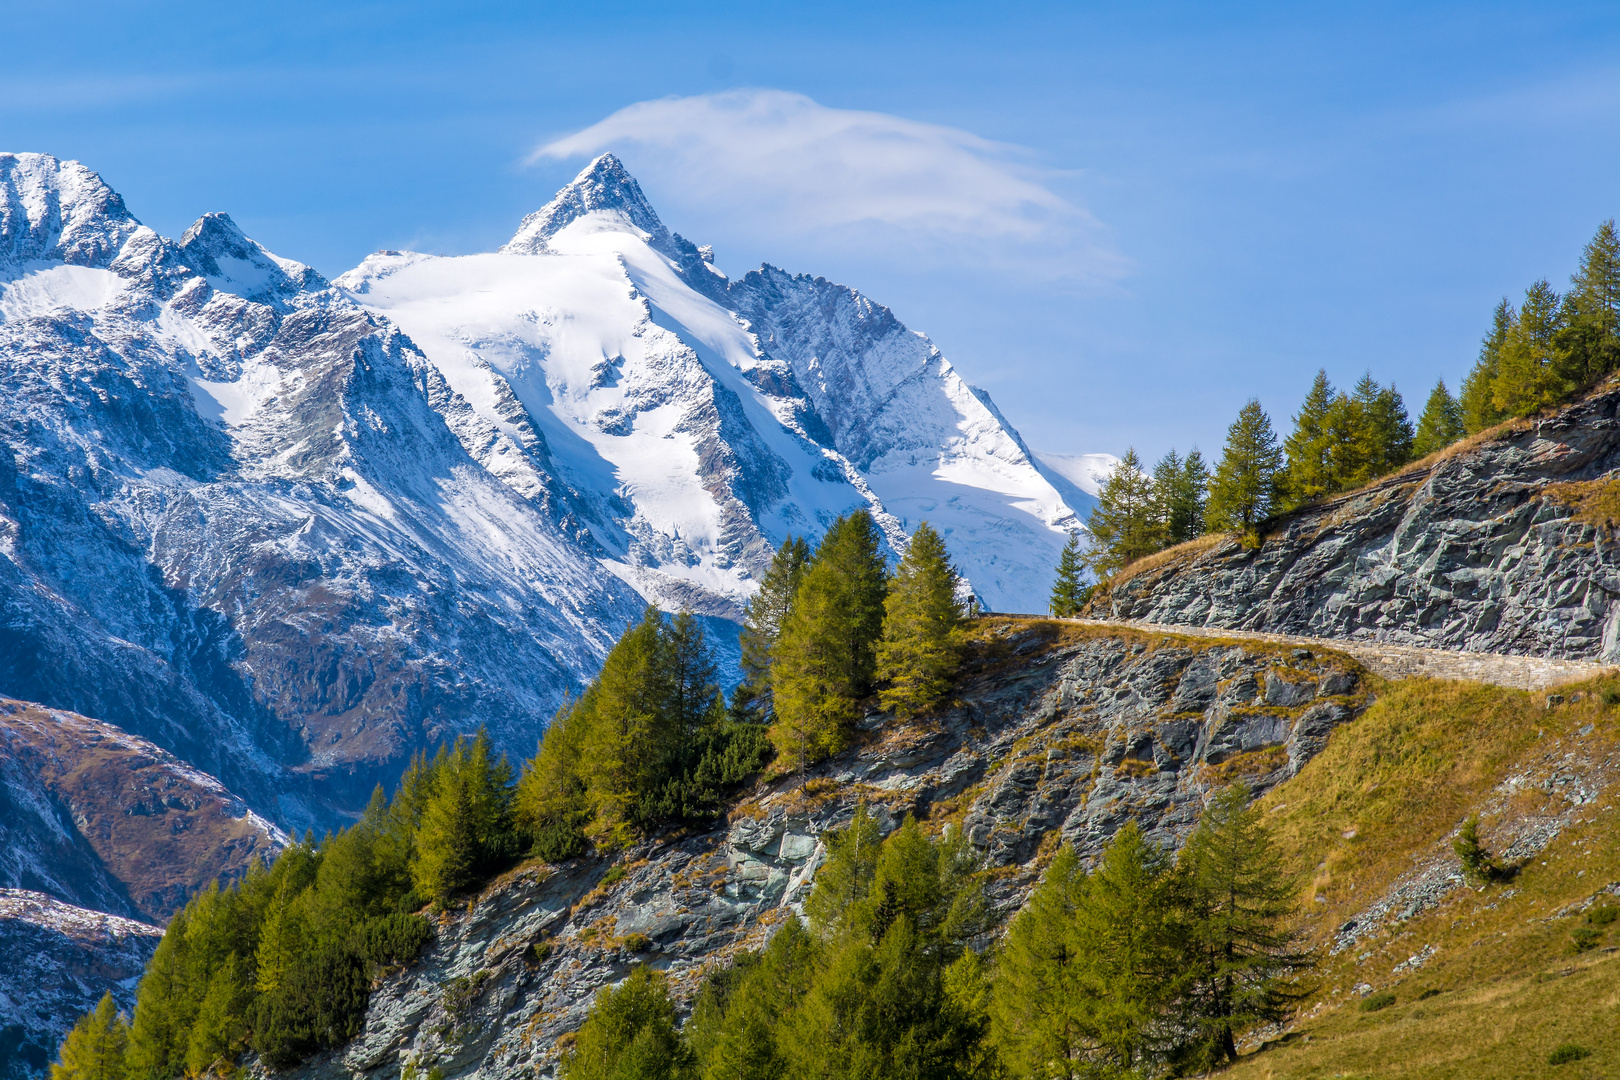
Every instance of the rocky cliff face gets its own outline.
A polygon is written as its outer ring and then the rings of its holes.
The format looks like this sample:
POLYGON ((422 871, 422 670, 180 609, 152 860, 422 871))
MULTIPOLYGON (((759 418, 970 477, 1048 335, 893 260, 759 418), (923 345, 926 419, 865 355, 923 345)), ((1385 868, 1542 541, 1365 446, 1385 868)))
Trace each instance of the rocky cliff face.
POLYGON ((991 900, 1006 914, 1019 905, 1060 841, 1072 841, 1090 857, 1133 817, 1159 842, 1175 846, 1190 829, 1210 788, 1240 776, 1262 791, 1290 776, 1366 704, 1360 670, 1344 657, 1294 648, 1089 630, 1047 623, 990 623, 975 671, 960 687, 961 701, 932 721, 903 725, 876 713, 867 719, 857 748, 817 768, 802 790, 794 777, 760 787, 710 832, 662 839, 624 853, 613 864, 589 858, 561 866, 526 865, 491 885, 464 909, 445 914, 418 964, 381 980, 358 1040, 295 1071, 303 1078, 392 1077, 408 1062, 441 1067, 449 1078, 547 1076, 554 1068, 558 1038, 579 1026, 598 987, 620 980, 638 962, 666 969, 682 995, 695 991, 705 966, 761 942, 806 899, 825 854, 821 833, 844 824, 861 801, 873 808, 887 832, 911 813, 938 827, 961 827, 992 868, 991 900))
POLYGON ((109 990, 124 1010, 132 1009, 137 981, 162 935, 156 927, 100 912, 74 907, 37 892, 0 888, 0 979, 0 1080, 21 1080, 43 1074, 64 1033, 109 990))
POLYGON ((1524 422, 1481 444, 1287 518, 1253 550, 1227 540, 1137 573, 1094 600, 1089 614, 1102 618, 1343 638, 1366 638, 1416 646, 1609 661, 1620 659, 1620 550, 1612 529, 1577 519, 1571 504, 1587 493, 1595 493, 1620 470, 1620 387, 1611 385, 1545 420, 1524 422))

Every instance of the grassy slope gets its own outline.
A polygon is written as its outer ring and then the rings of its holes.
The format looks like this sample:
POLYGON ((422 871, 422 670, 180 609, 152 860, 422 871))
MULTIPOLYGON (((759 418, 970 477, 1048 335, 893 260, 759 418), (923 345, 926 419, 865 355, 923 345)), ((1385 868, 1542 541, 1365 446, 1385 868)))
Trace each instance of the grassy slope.
MULTIPOLYGON (((1337 956, 1326 956, 1316 978, 1319 987, 1287 1041, 1250 1055, 1225 1075, 1233 1080, 1278 1077, 1609 1077, 1620 1071, 1620 921, 1604 929, 1598 948, 1575 954, 1570 931, 1586 923, 1580 908, 1620 878, 1614 806, 1620 791, 1620 709, 1604 703, 1605 696, 1620 701, 1620 679, 1607 679, 1562 689, 1569 702, 1549 709, 1545 695, 1467 684, 1412 679, 1381 686, 1377 703, 1360 719, 1335 733, 1326 751, 1262 802, 1277 836, 1302 876, 1305 933, 1328 946, 1341 923, 1357 918, 1401 877, 1454 862, 1449 841, 1469 812, 1481 812, 1485 844, 1496 851, 1532 828, 1566 823, 1555 839, 1506 883, 1447 892, 1440 904, 1406 921, 1392 921, 1337 956), (1361 1012, 1358 984, 1395 992, 1398 1003, 1374 1013, 1361 1012), (1548 1054, 1569 1041, 1589 1049, 1591 1057, 1554 1067, 1548 1054), (1420 968, 1398 974, 1392 969, 1430 945, 1438 950, 1420 968), (1563 793, 1583 787, 1589 795, 1577 804, 1563 793)), ((1596 903, 1620 901, 1605 892, 1596 903)))

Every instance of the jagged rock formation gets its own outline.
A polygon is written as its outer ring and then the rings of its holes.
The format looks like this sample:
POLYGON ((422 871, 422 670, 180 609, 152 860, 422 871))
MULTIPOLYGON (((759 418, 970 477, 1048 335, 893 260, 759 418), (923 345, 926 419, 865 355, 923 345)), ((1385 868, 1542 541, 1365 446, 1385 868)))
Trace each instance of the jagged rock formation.
POLYGON ((807 897, 826 852, 819 834, 847 822, 857 802, 867 802, 888 831, 908 813, 962 829, 995 868, 990 899, 1006 914, 1018 907, 1060 839, 1093 856, 1132 817, 1158 842, 1174 846, 1190 829, 1210 788, 1240 775, 1262 791, 1292 775, 1366 704, 1357 666, 1342 656, 1293 648, 1011 622, 994 626, 976 672, 960 686, 961 701, 933 721, 905 726, 879 714, 868 717, 860 747, 817 768, 802 791, 795 776, 757 790, 710 832, 654 842, 624 853, 615 865, 589 858, 559 867, 525 866, 492 884, 466 909, 445 913, 420 962, 381 981, 358 1040, 295 1071, 300 1078, 391 1077, 408 1061, 443 1067, 446 1077, 526 1077, 550 1073, 559 1036, 579 1026, 598 987, 620 980, 635 962, 666 969, 683 995, 693 992, 705 966, 760 942, 807 897))
POLYGON ((1088 613, 1100 618, 1308 635, 1325 638, 1362 638, 1416 646, 1611 662, 1620 658, 1620 553, 1612 529, 1579 521, 1552 485, 1612 479, 1620 466, 1620 387, 1611 385, 1544 420, 1521 422, 1494 438, 1284 519, 1256 550, 1227 540, 1138 572, 1095 598, 1088 613))
POLYGON ((44 892, 78 905, 159 924, 191 896, 212 881, 239 877, 256 858, 272 859, 289 838, 215 781, 149 742, 92 719, 17 701, 0 700, 0 886, 44 892))
POLYGON ((110 990, 124 1010, 132 1009, 136 982, 162 935, 158 928, 101 912, 74 907, 37 892, 0 888, 0 956, 7 960, 0 968, 0 1080, 21 1080, 44 1073, 47 1062, 54 1059, 62 1034, 110 990))

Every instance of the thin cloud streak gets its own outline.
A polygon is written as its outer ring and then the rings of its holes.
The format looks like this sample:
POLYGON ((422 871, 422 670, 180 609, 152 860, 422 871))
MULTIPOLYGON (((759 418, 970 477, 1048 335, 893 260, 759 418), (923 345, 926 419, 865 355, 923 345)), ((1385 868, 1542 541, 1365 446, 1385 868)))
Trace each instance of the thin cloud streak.
POLYGON ((745 89, 635 103, 584 129, 540 145, 526 163, 586 157, 612 149, 689 202, 719 209, 761 235, 839 241, 873 249, 901 247, 957 261, 980 260, 1025 269, 1043 277, 1074 277, 1111 280, 1122 275, 1126 263, 1104 243, 1104 228, 1088 213, 1054 192, 1044 181, 1061 174, 1034 166, 1031 152, 956 129, 875 112, 828 108, 803 95, 774 89, 745 89))

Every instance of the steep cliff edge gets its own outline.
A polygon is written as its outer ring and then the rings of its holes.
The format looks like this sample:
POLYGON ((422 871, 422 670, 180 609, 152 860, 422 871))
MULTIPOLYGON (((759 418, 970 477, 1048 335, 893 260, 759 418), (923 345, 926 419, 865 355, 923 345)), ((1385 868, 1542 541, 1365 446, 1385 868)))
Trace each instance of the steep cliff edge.
POLYGON ((1610 661, 1620 659, 1620 547, 1598 511, 1579 511, 1620 475, 1620 384, 1614 383, 1545 419, 1516 422, 1474 445, 1465 444, 1372 485, 1279 520, 1255 549, 1230 540, 1199 544, 1152 559, 1099 591, 1088 613, 1100 618, 1380 641, 1438 648, 1610 661))
POLYGON ((505 875, 462 909, 445 914, 419 963, 378 982, 361 1036, 342 1050, 311 1062, 294 1073, 304 1077, 394 1076, 408 1061, 458 1078, 548 1075, 560 1040, 581 1023, 596 990, 642 962, 668 971, 682 995, 693 992, 706 966, 761 941, 806 898, 825 853, 820 834, 846 823, 858 802, 875 809, 887 829, 914 813, 932 828, 959 827, 985 856, 991 901, 1006 914, 1017 908, 1061 840, 1093 855, 1131 817, 1160 842, 1174 847, 1193 824, 1209 789, 1241 775, 1263 791, 1297 772, 1366 702, 1364 676, 1353 662, 1333 654, 1271 645, 1087 630, 1073 625, 991 619, 981 625, 977 667, 958 686, 959 701, 931 721, 907 725, 873 714, 858 747, 813 771, 802 789, 794 776, 761 786, 710 832, 664 837, 622 854, 613 864, 591 858, 556 867, 530 864, 505 875))

